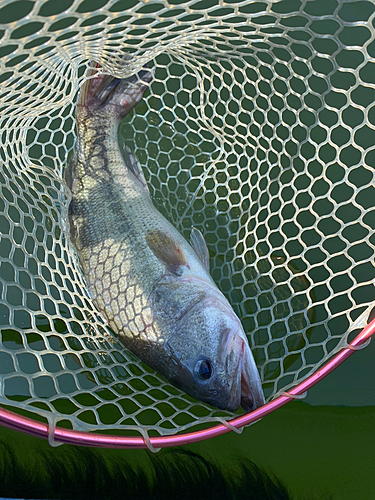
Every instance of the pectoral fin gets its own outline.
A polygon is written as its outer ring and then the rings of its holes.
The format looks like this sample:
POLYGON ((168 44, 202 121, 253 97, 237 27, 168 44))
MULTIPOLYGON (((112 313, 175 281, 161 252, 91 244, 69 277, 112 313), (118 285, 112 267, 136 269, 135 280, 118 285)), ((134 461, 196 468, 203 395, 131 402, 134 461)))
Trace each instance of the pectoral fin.
POLYGON ((181 266, 188 266, 186 257, 179 243, 175 239, 164 232, 159 230, 149 230, 146 235, 146 240, 147 244, 154 254, 167 268, 172 274, 179 275, 181 274, 181 266))
POLYGON ((201 232, 197 228, 193 227, 191 231, 190 239, 190 243, 195 252, 200 260, 209 272, 209 254, 207 246, 203 236, 201 232))

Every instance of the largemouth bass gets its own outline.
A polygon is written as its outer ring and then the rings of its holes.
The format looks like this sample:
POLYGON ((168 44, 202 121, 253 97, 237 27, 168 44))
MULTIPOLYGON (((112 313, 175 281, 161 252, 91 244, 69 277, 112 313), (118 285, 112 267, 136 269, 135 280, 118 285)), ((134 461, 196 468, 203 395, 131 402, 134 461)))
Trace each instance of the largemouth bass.
POLYGON ((121 152, 117 136, 119 123, 139 102, 152 79, 152 73, 147 70, 124 81, 107 75, 95 75, 92 67, 91 78, 84 83, 79 94, 76 110, 77 142, 74 154, 66 169, 65 179, 72 192, 69 214, 71 239, 77 250, 89 290, 97 307, 124 345, 143 361, 166 377, 170 382, 194 397, 218 408, 235 411, 241 406, 248 412, 265 403, 260 378, 241 323, 229 303, 213 281, 208 270, 209 254, 202 234, 196 229, 191 230, 191 244, 154 208, 140 164, 129 148, 121 152))

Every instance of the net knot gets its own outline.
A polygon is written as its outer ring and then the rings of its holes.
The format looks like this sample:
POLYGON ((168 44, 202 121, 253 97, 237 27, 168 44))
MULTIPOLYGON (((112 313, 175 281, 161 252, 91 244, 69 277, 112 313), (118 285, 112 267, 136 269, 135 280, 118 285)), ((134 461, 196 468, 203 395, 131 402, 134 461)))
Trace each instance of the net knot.
POLYGON ((148 434, 147 429, 139 427, 138 429, 142 436, 147 447, 149 451, 153 453, 158 453, 156 452, 160 451, 160 448, 157 448, 152 445, 150 438, 148 434))
POLYGON ((344 349, 347 349, 355 351, 361 350, 365 348, 370 344, 371 340, 371 337, 364 342, 363 343, 356 346, 351 345, 350 343, 346 343, 344 347, 344 349))
POLYGON ((57 420, 55 417, 49 415, 47 416, 48 422, 48 442, 51 447, 57 447, 65 443, 58 441, 55 440, 54 436, 56 428, 56 424, 57 420))
POLYGON ((278 396, 283 396, 287 397, 291 399, 301 400, 305 398, 307 394, 307 391, 301 394, 293 394, 289 392, 285 391, 280 391, 282 392, 278 393, 278 396))
POLYGON ((229 422, 227 421, 223 418, 219 418, 220 423, 221 423, 230 430, 236 433, 237 434, 241 434, 243 430, 243 427, 238 428, 234 426, 229 422))

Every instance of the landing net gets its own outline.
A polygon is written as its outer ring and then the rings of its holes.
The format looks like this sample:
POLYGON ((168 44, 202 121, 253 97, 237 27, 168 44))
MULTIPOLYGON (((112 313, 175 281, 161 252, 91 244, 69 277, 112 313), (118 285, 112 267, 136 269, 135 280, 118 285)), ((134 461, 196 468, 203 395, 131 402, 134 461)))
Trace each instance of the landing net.
POLYGON ((201 423, 225 421, 234 415, 199 403, 170 385, 123 347, 113 335, 91 301, 76 258, 67 238, 67 207, 70 195, 62 180, 63 168, 75 142, 74 101, 91 59, 97 61, 105 71, 124 78, 140 70, 146 62, 155 69, 155 78, 145 98, 120 128, 119 141, 134 150, 142 165, 155 206, 188 238, 193 225, 202 231, 210 252, 211 274, 242 320, 259 369, 267 401, 286 392, 315 372, 329 357, 347 345, 348 335, 367 324, 374 299, 374 283, 375 47, 375 5, 369 1, 289 1, 237 2, 201 1, 36 1, 1 2, 0 91, 1 112, 0 229, 0 402, 3 407, 81 431, 118 429, 173 434, 201 423))

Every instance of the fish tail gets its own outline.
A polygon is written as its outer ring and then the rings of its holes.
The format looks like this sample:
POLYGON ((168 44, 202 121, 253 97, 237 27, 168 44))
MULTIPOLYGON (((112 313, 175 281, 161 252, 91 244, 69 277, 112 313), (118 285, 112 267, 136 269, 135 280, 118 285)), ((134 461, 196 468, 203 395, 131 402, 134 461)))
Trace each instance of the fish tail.
POLYGON ((106 112, 115 115, 120 119, 124 118, 138 103, 142 98, 153 78, 153 72, 148 69, 147 66, 138 73, 126 79, 120 79, 110 75, 105 75, 98 73, 99 64, 92 61, 88 75, 89 77, 82 86, 79 93, 77 103, 77 114, 84 109, 91 113, 95 113, 95 111, 106 112))

